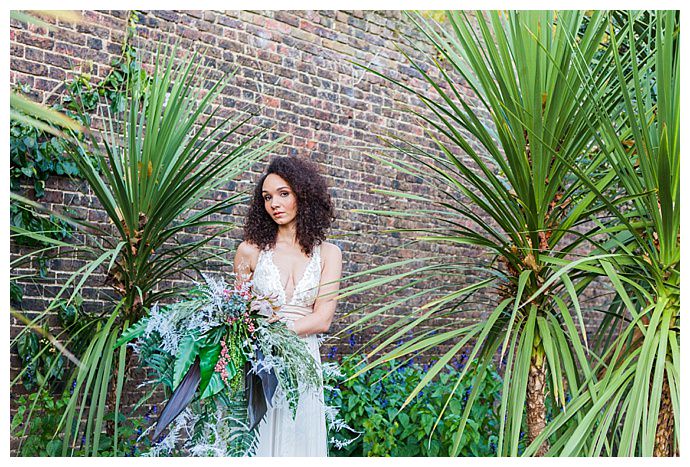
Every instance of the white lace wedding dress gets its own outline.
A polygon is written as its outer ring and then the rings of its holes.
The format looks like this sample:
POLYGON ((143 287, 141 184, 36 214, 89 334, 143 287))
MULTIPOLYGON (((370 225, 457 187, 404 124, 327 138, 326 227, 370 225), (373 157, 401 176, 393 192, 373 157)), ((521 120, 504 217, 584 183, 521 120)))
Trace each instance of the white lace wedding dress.
MULTIPOLYGON (((294 418, 279 390, 274 397, 274 407, 269 407, 264 419, 259 426, 258 445, 255 456, 327 456, 327 434, 323 394, 323 388, 316 391, 302 391, 294 418)), ((295 320, 313 312, 313 305, 318 294, 321 273, 320 244, 314 250, 303 275, 295 284, 292 295, 288 300, 281 279, 280 271, 275 263, 272 249, 261 250, 253 275, 253 286, 258 293, 266 295, 274 294, 279 297, 278 302, 283 306, 278 313, 282 319, 295 320)), ((318 339, 315 334, 303 338, 313 356, 320 365, 320 357, 318 339)))

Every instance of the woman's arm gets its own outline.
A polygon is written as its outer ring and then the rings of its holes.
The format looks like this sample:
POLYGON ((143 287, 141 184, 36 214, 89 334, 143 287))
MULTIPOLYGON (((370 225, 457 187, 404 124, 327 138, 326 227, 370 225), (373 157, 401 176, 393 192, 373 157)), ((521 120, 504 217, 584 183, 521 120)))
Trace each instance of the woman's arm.
POLYGON ((236 282, 242 283, 251 279, 256 259, 258 255, 258 248, 243 240, 238 247, 235 255, 233 264, 234 266, 234 272, 236 275, 236 282))
POLYGON ((307 336, 313 334, 323 333, 328 331, 334 316, 337 302, 335 298, 339 289, 342 267, 342 254, 340 250, 336 245, 328 243, 322 243, 322 256, 324 260, 324 268, 321 274, 319 290, 319 294, 314 304, 314 309, 313 313, 295 321, 293 330, 300 336, 307 336))

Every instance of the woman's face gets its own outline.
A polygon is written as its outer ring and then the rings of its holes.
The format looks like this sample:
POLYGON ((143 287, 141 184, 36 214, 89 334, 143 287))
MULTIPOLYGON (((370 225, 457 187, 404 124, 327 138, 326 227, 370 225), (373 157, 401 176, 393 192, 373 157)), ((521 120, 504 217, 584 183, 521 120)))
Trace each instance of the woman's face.
POLYGON ((297 198, 290 186, 283 178, 275 174, 269 174, 264 181, 262 189, 262 193, 265 208, 268 213, 275 222, 280 225, 286 225, 292 222, 296 219, 297 211, 297 198))

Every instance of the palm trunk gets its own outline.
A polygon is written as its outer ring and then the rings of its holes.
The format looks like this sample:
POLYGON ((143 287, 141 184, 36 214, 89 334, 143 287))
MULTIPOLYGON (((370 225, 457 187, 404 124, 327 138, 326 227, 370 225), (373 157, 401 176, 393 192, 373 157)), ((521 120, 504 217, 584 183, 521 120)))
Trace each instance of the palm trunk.
MULTIPOLYGON (((527 422, 527 427, 528 443, 532 443, 537 436, 542 432, 546 425, 545 389, 546 381, 545 354, 540 346, 534 348, 532 355, 526 394, 527 410, 526 416, 527 422)), ((549 448, 548 441, 544 441, 534 455, 541 457, 545 455, 549 448)))
POLYGON ((655 443, 653 456, 658 457, 669 457, 674 455, 673 447, 674 441, 674 418, 672 402, 670 393, 670 389, 666 375, 664 375, 659 414, 658 418, 655 443))

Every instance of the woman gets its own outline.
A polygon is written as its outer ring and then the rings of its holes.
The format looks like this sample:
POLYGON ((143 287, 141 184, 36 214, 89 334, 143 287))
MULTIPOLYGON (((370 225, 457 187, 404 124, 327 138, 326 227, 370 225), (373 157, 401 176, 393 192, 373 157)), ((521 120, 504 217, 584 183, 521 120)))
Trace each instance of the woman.
MULTIPOLYGON (((277 296, 280 310, 270 321, 283 320, 288 328, 304 339, 313 357, 321 364, 317 335, 328 331, 334 315, 342 264, 341 252, 337 246, 325 241, 326 233, 334 217, 334 210, 325 181, 312 163, 293 157, 280 157, 273 160, 257 185, 248 211, 243 242, 239 245, 234 262, 235 273, 240 277, 252 277, 254 289, 261 294, 277 296)), ((327 456, 327 434, 322 390, 301 393, 295 419, 283 400, 276 395, 274 403, 259 426, 257 456, 327 456)))

